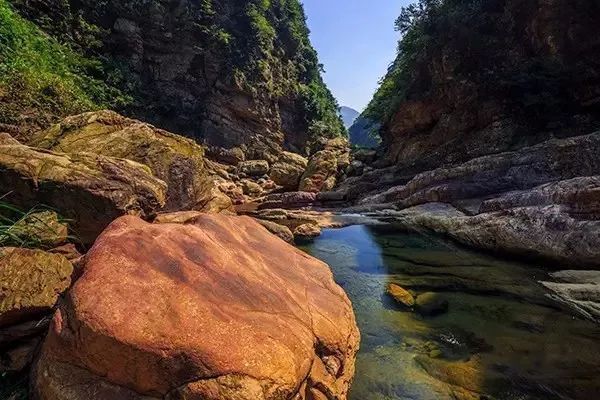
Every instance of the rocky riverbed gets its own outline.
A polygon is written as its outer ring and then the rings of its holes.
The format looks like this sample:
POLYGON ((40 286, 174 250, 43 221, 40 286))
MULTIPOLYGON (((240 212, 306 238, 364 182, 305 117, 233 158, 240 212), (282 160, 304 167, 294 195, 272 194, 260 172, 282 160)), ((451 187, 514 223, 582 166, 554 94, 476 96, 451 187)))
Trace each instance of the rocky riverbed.
POLYGON ((554 294, 540 282, 559 281, 569 278, 570 273, 548 274, 546 265, 506 260, 471 251, 425 231, 402 233, 395 225, 357 226, 324 231, 320 238, 301 247, 309 253, 327 262, 333 270, 336 281, 345 289, 353 303, 362 337, 361 347, 357 361, 357 371, 349 399, 362 400, 401 399, 499 399, 516 400, 577 399, 586 400, 594 398, 600 387, 597 375, 600 368, 599 347, 600 325, 572 313, 571 309, 554 300, 554 294), (390 284, 402 287, 415 302, 408 306, 389 295, 390 284))

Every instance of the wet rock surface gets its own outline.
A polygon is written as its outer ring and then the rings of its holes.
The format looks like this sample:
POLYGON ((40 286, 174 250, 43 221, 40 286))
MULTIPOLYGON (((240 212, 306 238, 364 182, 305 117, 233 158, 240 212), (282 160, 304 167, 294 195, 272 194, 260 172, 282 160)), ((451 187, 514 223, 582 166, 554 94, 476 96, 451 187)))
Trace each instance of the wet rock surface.
POLYGON ((111 224, 87 255, 84 271, 55 316, 34 373, 33 386, 36 398, 49 400, 103 398, 119 399, 188 398, 218 399, 231 398, 250 400, 290 398, 309 399, 319 398, 344 399, 354 372, 354 360, 359 338, 351 306, 342 289, 335 284, 327 266, 278 239, 249 218, 197 214, 191 221, 189 216, 180 216, 187 224, 166 223, 150 225, 135 217, 124 217, 111 224))
POLYGON ((415 305, 415 300, 412 294, 400 286, 396 284, 389 284, 386 289, 386 293, 390 296, 397 302, 401 305, 410 308, 415 305))

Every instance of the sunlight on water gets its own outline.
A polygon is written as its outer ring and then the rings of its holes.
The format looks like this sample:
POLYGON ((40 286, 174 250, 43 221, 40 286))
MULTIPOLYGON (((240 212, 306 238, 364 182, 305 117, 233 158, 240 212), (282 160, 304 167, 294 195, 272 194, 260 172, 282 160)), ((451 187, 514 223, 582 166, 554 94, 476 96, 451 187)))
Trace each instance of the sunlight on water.
POLYGON ((537 281, 545 276, 545 272, 534 266, 504 261, 459 248, 438 238, 417 234, 398 233, 391 227, 354 226, 342 229, 325 231, 321 237, 301 248, 330 264, 338 282, 347 292, 353 303, 362 336, 361 350, 357 362, 357 371, 351 394, 351 400, 437 399, 504 399, 508 400, 595 399, 600 389, 600 328, 592 323, 574 318, 551 304, 537 281), (433 317, 423 317, 411 310, 400 307, 384 293, 389 283, 396 283, 417 295, 427 291, 448 302, 449 312, 433 317))

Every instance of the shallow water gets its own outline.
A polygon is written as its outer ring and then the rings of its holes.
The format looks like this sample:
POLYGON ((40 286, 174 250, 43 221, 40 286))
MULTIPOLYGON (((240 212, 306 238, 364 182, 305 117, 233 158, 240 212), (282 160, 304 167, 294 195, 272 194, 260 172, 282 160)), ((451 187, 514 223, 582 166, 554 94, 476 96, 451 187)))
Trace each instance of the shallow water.
POLYGON ((600 399, 600 326, 576 318, 550 301, 538 280, 547 278, 546 273, 536 266, 501 260, 460 248, 439 238, 420 234, 400 233, 391 226, 375 227, 353 226, 347 228, 325 231, 321 237, 301 248, 330 265, 337 281, 347 292, 353 303, 362 338, 355 377, 350 396, 350 400, 389 400, 492 399, 521 400, 574 399, 591 400, 600 399), (417 295, 427 291, 449 302, 449 312, 433 317, 423 317, 411 310, 400 307, 384 293, 388 283, 396 283, 417 295))

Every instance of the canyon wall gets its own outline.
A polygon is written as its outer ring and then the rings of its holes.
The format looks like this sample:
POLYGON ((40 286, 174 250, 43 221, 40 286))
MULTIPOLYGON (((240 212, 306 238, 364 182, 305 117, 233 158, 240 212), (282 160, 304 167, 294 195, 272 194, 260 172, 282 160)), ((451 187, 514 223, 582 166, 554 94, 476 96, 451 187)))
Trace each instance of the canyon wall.
POLYGON ((12 4, 20 13, 59 41, 102 64, 98 79, 108 82, 123 93, 124 101, 115 108, 125 114, 169 130, 202 140, 208 144, 229 148, 239 146, 245 149, 249 158, 267 159, 273 158, 284 149, 308 155, 317 139, 340 136, 345 132, 337 113, 336 101, 322 81, 317 55, 310 43, 303 8, 297 0, 258 1, 158 0, 101 2, 86 0, 73 0, 54 2, 12 0, 12 4))
POLYGON ((385 155, 382 164, 398 166, 406 172, 418 172, 443 165, 463 162, 475 157, 529 146, 554 137, 565 137, 590 133, 600 127, 600 38, 597 33, 597 22, 600 17, 600 4, 593 0, 509 0, 463 1, 422 1, 420 6, 404 12, 397 22, 397 27, 404 35, 399 45, 399 54, 365 114, 382 123, 381 133, 385 155))

